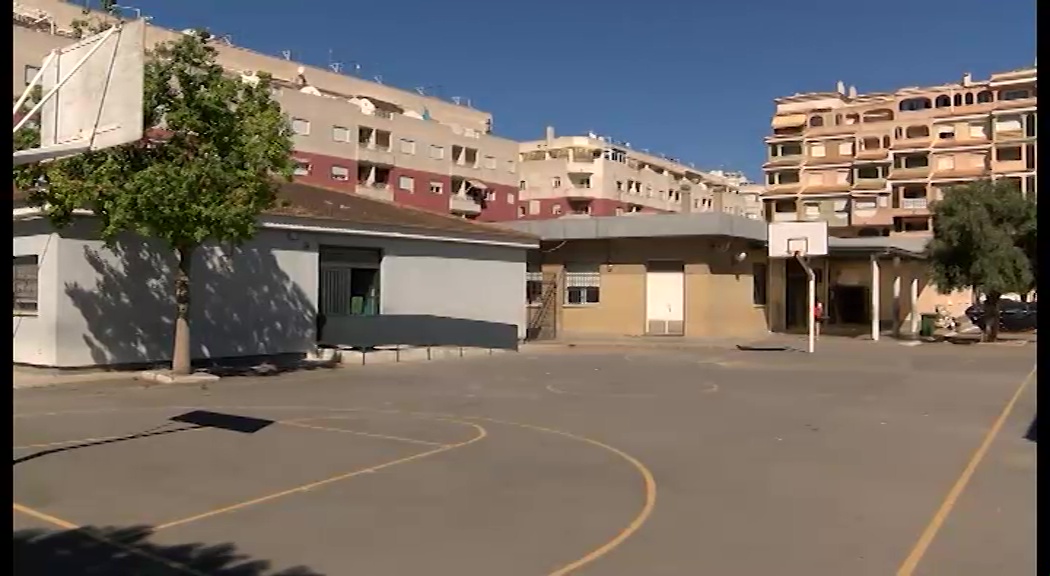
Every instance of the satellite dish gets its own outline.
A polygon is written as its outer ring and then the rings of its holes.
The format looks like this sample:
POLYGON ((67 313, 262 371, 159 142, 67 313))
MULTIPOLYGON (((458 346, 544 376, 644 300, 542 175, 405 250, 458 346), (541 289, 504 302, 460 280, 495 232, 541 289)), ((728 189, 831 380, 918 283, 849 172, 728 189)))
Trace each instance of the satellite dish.
POLYGON ((302 93, 317 96, 321 96, 322 94, 318 89, 312 86, 308 85, 298 90, 302 93))
POLYGON ((403 115, 412 118, 422 120, 424 119, 422 115, 419 113, 412 110, 406 110, 403 115))
POLYGON ((348 100, 348 102, 356 105, 360 108, 362 113, 369 116, 373 115, 376 109, 375 105, 371 101, 366 98, 361 98, 355 97, 348 100))
POLYGON ((300 76, 305 74, 305 69, 303 66, 299 66, 297 69, 297 74, 300 75, 300 76))

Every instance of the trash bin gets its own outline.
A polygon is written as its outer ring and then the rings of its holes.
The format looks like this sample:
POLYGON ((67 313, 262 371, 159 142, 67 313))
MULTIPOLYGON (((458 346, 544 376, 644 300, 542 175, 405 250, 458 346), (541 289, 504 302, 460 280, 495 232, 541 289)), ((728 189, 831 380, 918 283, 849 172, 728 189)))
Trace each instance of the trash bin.
POLYGON ((937 314, 922 314, 919 335, 923 337, 929 337, 933 336, 937 318, 937 314))

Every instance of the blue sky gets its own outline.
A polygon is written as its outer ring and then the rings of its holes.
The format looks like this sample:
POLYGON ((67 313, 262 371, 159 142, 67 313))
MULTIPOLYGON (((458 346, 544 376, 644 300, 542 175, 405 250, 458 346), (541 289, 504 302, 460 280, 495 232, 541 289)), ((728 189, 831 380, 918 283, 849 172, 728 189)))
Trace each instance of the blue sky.
POLYGON ((360 64, 362 77, 381 75, 385 83, 407 88, 424 86, 433 93, 470 98, 475 107, 494 113, 496 133, 519 140, 539 138, 548 123, 564 134, 594 131, 707 168, 739 169, 758 180, 765 153, 762 138, 767 133, 775 97, 808 91, 833 90, 839 79, 863 92, 953 81, 969 70, 979 80, 991 72, 1031 65, 1035 52, 1035 0, 889 0, 875 3, 823 0, 784 1, 582 0, 549 3, 470 0, 394 0, 364 3, 342 0, 123 0, 153 17, 156 24, 176 29, 200 27, 231 36, 236 44, 275 55, 290 49, 295 59, 324 67, 331 51, 335 61, 360 64))

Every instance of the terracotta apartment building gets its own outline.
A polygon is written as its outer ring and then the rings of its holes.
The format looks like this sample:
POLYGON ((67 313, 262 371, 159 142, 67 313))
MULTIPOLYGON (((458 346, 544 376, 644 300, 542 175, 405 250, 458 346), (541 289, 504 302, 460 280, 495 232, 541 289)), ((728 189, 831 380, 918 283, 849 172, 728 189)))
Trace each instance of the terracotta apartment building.
POLYGON ((993 74, 987 80, 975 81, 969 73, 956 83, 918 88, 904 88, 891 93, 860 94, 840 82, 836 91, 795 95, 777 99, 771 134, 767 138, 765 214, 768 221, 827 220, 830 233, 836 236, 927 236, 931 234, 930 203, 943 197, 945 188, 982 178, 1014 180, 1023 192, 1036 193, 1037 71, 1034 67, 993 74))
POLYGON ((547 127, 545 139, 520 143, 518 219, 546 219, 579 216, 609 216, 637 213, 722 212, 761 219, 761 187, 747 181, 743 174, 700 170, 672 158, 633 148, 627 144, 594 134, 579 136, 556 136, 553 128, 547 127))
MULTIPOLYGON (((480 220, 506 220, 516 218, 518 143, 491 134, 492 114, 467 106, 316 67, 238 47, 225 38, 211 41, 218 52, 218 61, 233 74, 249 76, 259 71, 271 74, 277 82, 275 94, 293 124, 297 181, 440 212, 448 212, 480 220)), ((50 50, 75 42, 70 23, 85 18, 83 6, 59 0, 17 0, 13 12, 14 55, 13 88, 17 98, 50 50)), ((151 25, 146 28, 146 47, 177 38, 183 33, 151 25)))

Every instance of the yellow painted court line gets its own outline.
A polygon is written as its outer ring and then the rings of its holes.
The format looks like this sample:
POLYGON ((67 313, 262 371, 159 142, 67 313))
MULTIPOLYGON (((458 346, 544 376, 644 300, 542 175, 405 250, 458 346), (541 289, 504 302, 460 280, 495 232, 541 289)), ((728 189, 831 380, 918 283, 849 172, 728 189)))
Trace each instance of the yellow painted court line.
POLYGON ((384 469, 469 445, 482 439, 487 436, 487 430, 479 425, 469 422, 459 421, 476 429, 479 433, 467 441, 440 447, 395 460, 357 470, 253 499, 185 518, 161 524, 155 527, 155 531, 166 529, 256 505, 293 494, 313 490, 337 482, 355 477, 364 474, 376 472, 384 469))
POLYGON ((527 424, 481 417, 470 417, 475 420, 523 428, 561 436, 601 448, 614 454, 626 461, 639 472, 643 480, 644 488, 644 505, 628 525, 607 542, 578 559, 570 563, 551 571, 548 576, 565 576, 578 569, 597 560, 615 549, 641 528, 651 514, 655 506, 657 490, 654 476, 644 464, 629 454, 617 448, 594 439, 555 429, 527 424))
POLYGON ((410 438, 366 432, 347 429, 321 426, 303 423, 303 421, 315 420, 324 418, 312 418, 300 420, 286 420, 277 422, 280 424, 307 429, 350 434, 359 436, 403 442, 422 445, 442 447, 448 446, 448 444, 410 438))
POLYGON ((141 549, 109 538, 97 533, 90 529, 82 528, 72 523, 19 504, 13 503, 14 511, 66 530, 74 530, 87 537, 99 542, 166 566, 177 571, 194 576, 209 576, 204 573, 185 565, 153 554, 141 549))
POLYGON ((896 573, 897 576, 912 576, 914 572, 957 502, 1024 391, 1037 374, 1034 367, 1021 383, 1016 391, 986 434, 982 442, 973 455, 961 474, 928 524, 915 545, 896 573))

